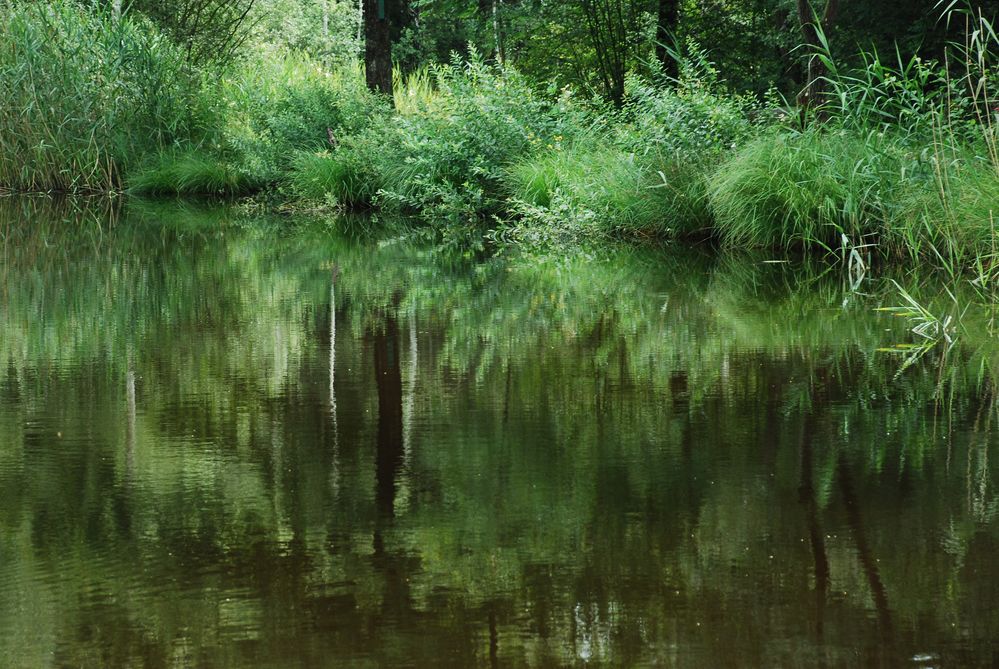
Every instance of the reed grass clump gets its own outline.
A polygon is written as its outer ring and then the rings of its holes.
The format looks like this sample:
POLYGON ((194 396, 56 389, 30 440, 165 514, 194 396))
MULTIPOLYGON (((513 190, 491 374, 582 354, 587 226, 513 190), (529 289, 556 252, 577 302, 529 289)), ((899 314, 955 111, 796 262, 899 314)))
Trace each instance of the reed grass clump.
POLYGON ((894 192, 894 208, 886 234, 886 245, 897 254, 914 258, 929 257, 956 271, 970 268, 978 257, 995 257, 997 247, 996 220, 999 215, 999 177, 990 162, 972 154, 954 154, 949 152, 936 154, 922 161, 921 169, 912 171, 894 192))
POLYGON ((192 150, 188 152, 163 154, 151 160, 145 168, 138 171, 128 180, 128 191, 135 194, 153 196, 234 196, 250 194, 262 185, 232 162, 192 150))
POLYGON ((548 224, 557 225, 567 218, 586 221, 601 232, 644 236, 667 237, 689 234, 709 227, 703 165, 695 161, 665 160, 657 156, 635 154, 619 147, 590 145, 528 157, 510 166, 505 180, 517 212, 529 211, 538 224, 544 224, 544 211, 548 211, 548 224))
POLYGON ((0 186, 17 191, 105 191, 119 189, 130 166, 142 155, 198 133, 190 109, 190 75, 185 66, 183 52, 146 21, 128 18, 115 20, 109 8, 64 2, 18 3, 5 10, 5 20, 0 23, 0 157, 0 186))
POLYGON ((839 246, 844 236, 855 244, 879 234, 887 216, 885 194, 902 173, 898 146, 889 138, 876 132, 863 135, 853 131, 813 127, 804 132, 780 131, 768 133, 752 141, 719 166, 711 176, 708 188, 710 205, 720 237, 726 245, 782 248, 815 246, 829 249, 839 246))
POLYGON ((354 208, 370 206, 377 192, 376 183, 373 177, 366 172, 363 165, 355 154, 348 150, 331 152, 311 153, 300 153, 294 158, 292 166, 287 176, 287 182, 294 196, 308 201, 327 202, 343 208, 354 208))

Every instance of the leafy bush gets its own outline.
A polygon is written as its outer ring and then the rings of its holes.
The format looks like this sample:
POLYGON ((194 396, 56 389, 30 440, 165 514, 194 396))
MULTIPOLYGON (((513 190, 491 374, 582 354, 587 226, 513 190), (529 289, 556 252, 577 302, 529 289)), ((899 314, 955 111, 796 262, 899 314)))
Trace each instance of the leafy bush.
POLYGON ((682 158, 716 156, 732 150, 752 136, 755 130, 750 120, 758 104, 753 100, 717 91, 715 85, 695 80, 681 81, 677 88, 656 87, 632 78, 625 114, 630 123, 622 137, 622 143, 639 152, 654 153, 682 158))
POLYGON ((707 234, 712 224, 707 204, 707 177, 714 165, 755 130, 749 120, 752 104, 747 100, 715 92, 718 87, 709 69, 690 68, 678 87, 655 87, 637 78, 629 79, 629 97, 621 115, 603 114, 610 121, 601 128, 577 134, 577 141, 565 151, 555 150, 533 155, 517 162, 508 172, 507 181, 514 198, 525 203, 517 211, 544 226, 563 227, 565 219, 583 221, 604 231, 664 237, 707 234), (551 206, 557 195, 558 207, 551 206))
POLYGON ((219 84, 217 94, 225 103, 222 142, 225 149, 234 152, 244 164, 245 169, 263 181, 276 182, 293 166, 299 152, 321 152, 333 148, 330 143, 360 132, 376 118, 387 113, 387 105, 367 91, 361 71, 354 66, 331 72, 301 53, 270 52, 259 55, 257 60, 243 64, 219 84))
POLYGON ((395 116, 384 126, 377 126, 370 135, 355 142, 354 148, 365 147, 373 152, 369 156, 381 188, 378 204, 416 213, 424 220, 437 223, 476 224, 503 211, 502 180, 507 165, 529 152, 553 146, 567 139, 566 134, 576 132, 583 114, 568 97, 551 102, 537 94, 517 72, 487 67, 477 56, 465 64, 457 62, 434 69, 435 94, 414 101, 409 112, 395 116))

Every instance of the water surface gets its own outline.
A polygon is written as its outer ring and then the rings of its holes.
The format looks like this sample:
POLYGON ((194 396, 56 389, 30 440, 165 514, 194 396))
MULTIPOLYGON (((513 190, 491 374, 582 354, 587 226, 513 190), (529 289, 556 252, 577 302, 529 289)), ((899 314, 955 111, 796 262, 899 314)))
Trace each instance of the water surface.
POLYGON ((0 661, 7 667, 744 666, 993 666, 999 659, 999 546, 994 381, 997 352, 987 316, 975 305, 954 344, 913 335, 909 319, 874 309, 902 302, 878 280, 853 290, 842 271, 666 250, 457 262, 412 236, 350 240, 323 222, 256 220, 233 211, 135 203, 130 207, 9 199, 0 201, 0 661))

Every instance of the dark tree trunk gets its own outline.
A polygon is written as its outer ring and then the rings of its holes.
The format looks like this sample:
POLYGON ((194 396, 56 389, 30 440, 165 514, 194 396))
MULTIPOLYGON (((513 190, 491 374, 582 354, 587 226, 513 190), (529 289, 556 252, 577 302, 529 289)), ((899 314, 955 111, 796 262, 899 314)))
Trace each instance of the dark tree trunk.
POLYGON ((679 0, 658 0, 658 9, 656 43, 656 57, 662 65, 665 73, 669 76, 675 78, 679 76, 678 64, 670 55, 667 48, 676 33, 679 23, 679 0))
POLYGON ((825 78, 829 73, 821 59, 816 55, 821 46, 819 35, 819 25, 828 40, 835 22, 839 6, 839 0, 827 0, 823 14, 817 17, 810 0, 797 0, 798 17, 808 54, 806 82, 798 97, 798 103, 804 109, 821 108, 825 101, 825 78))
POLYGON ((389 19, 392 0, 363 0, 363 17, 365 41, 365 63, 366 83, 370 90, 392 96, 392 82, 391 23, 389 19))
MULTIPOLYGON (((782 68, 782 73, 794 91, 800 91, 804 84, 804 70, 801 60, 793 50, 778 41, 775 48, 776 57, 782 68)), ((780 9, 773 13, 771 27, 776 34, 782 35, 790 33, 792 22, 797 19, 792 18, 792 12, 787 9, 780 9)))

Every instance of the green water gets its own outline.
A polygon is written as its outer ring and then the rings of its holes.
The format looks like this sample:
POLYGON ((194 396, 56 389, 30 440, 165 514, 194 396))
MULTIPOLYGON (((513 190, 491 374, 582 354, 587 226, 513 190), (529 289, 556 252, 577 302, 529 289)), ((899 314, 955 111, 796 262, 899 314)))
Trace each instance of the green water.
POLYGON ((993 666, 999 659, 999 537, 994 380, 999 358, 988 310, 960 294, 931 306, 965 313, 953 344, 911 333, 916 322, 874 308, 902 303, 884 280, 865 280, 853 291, 842 271, 664 249, 552 258, 509 256, 478 263, 456 262, 413 237, 350 241, 320 222, 259 221, 228 211, 137 204, 125 211, 94 204, 3 199, 0 215, 0 667, 750 666, 993 666))

